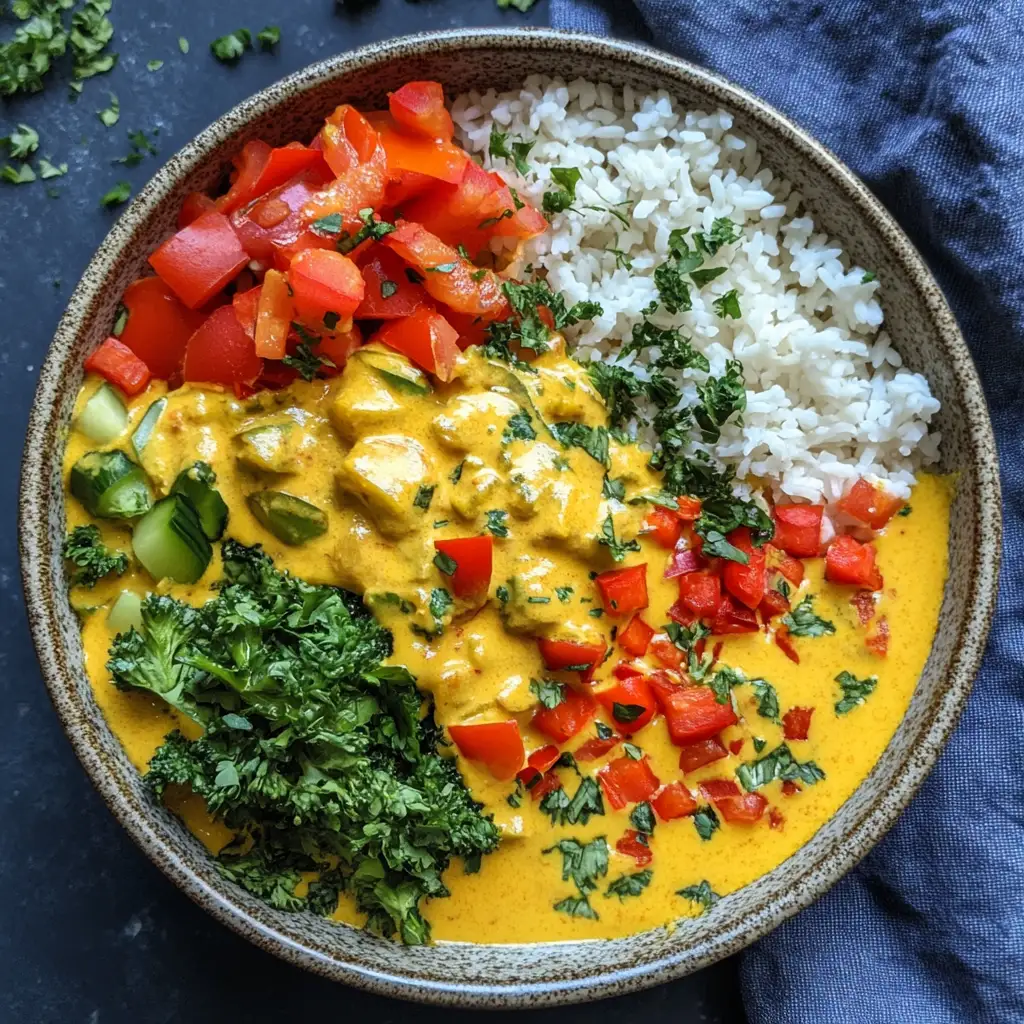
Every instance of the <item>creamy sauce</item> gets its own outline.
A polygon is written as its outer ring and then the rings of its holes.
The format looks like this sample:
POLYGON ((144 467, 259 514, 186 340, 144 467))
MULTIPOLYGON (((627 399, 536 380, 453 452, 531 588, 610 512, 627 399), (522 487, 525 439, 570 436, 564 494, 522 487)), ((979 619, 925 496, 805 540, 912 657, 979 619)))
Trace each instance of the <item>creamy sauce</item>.
MULTIPOLYGON (((539 373, 527 382, 470 350, 452 383, 419 394, 423 381, 395 355, 367 345, 335 380, 304 383, 242 401, 215 389, 187 386, 174 391, 141 460, 157 491, 165 494, 179 471, 199 458, 211 464, 231 514, 227 534, 245 544, 261 543, 277 566, 310 581, 358 591, 395 639, 393 663, 406 665, 435 700, 439 721, 446 725, 518 718, 528 752, 551 742, 528 724, 536 703, 528 682, 540 677, 575 678, 543 669, 535 637, 608 642, 614 620, 589 614, 602 606, 590 574, 617 567, 599 540, 609 514, 618 538, 641 543, 621 565, 649 563, 647 623, 659 628, 678 594, 676 582, 661 579, 667 553, 640 531, 649 506, 624 504, 601 494, 606 468, 580 447, 562 448, 542 424, 572 421, 595 427, 607 421, 604 406, 581 368, 556 350, 535 362, 539 373), (430 592, 446 582, 434 564, 434 540, 481 535, 491 510, 506 511, 507 538, 496 537, 490 591, 486 603, 458 601, 442 637, 428 640, 430 592), (271 537, 249 512, 244 498, 262 486, 286 490, 327 512, 328 532, 298 548, 271 537), (525 406, 531 409, 536 440, 508 439, 509 420, 525 406), (494 592, 504 582, 512 594, 504 608, 494 592), (396 386, 393 370, 414 386, 396 386)), ((708 843, 700 839, 690 818, 658 823, 652 838, 652 884, 637 898, 604 897, 606 883, 638 867, 613 847, 629 826, 629 809, 593 817, 587 826, 556 828, 527 793, 517 809, 506 801, 515 784, 495 780, 482 765, 459 758, 463 777, 502 830, 503 842, 474 875, 453 864, 445 876, 452 897, 426 903, 435 939, 498 942, 614 937, 665 924, 696 911, 676 890, 705 880, 721 895, 746 885, 791 855, 834 813, 875 764, 905 713, 936 629, 945 575, 951 481, 924 474, 913 493, 911 515, 894 519, 876 542, 885 587, 875 613, 890 623, 888 656, 870 653, 849 589, 824 582, 822 559, 806 561, 807 578, 792 602, 813 593, 816 614, 835 623, 836 635, 795 640, 802 661, 795 666, 764 632, 726 638, 720 661, 774 684, 783 711, 793 706, 815 707, 808 740, 789 742, 796 759, 817 761, 828 777, 789 796, 776 781, 759 790, 782 816, 781 827, 724 823, 708 843), (574 919, 551 908, 575 889, 561 877, 560 857, 544 851, 565 835, 583 840, 604 835, 611 849, 608 877, 590 900, 600 920, 574 919), (845 717, 833 713, 842 670, 880 679, 873 695, 845 717)), ((166 592, 196 605, 209 599, 220 571, 217 554, 197 585, 155 584, 140 570, 71 595, 82 612, 86 664, 100 708, 140 771, 173 726, 195 737, 197 725, 177 718, 156 699, 115 689, 104 667, 112 637, 105 609, 123 589, 166 592)), ((724 731, 725 742, 743 741, 739 752, 685 776, 691 790, 702 777, 732 777, 738 764, 755 759, 752 737, 766 740, 765 753, 783 741, 781 728, 758 715, 749 685, 734 690, 743 719, 724 731)), ((643 451, 611 441, 609 477, 624 481, 627 499, 660 487, 643 451)), ((662 783, 680 779, 679 754, 659 716, 634 736, 662 783)), ((230 838, 191 794, 177 792, 167 800, 212 851, 230 838)), ((165 385, 157 382, 130 403, 130 424, 120 448, 165 385)), ((73 430, 66 450, 65 473, 93 444, 73 430)), ((101 521, 106 543, 129 550, 129 529, 101 521)), ((76 501, 68 497, 68 527, 91 521, 76 501)), ((564 746, 571 751, 595 735, 593 722, 564 746)), ((359 917, 343 895, 337 918, 358 924, 359 917)), ((608 684, 616 655, 597 671, 596 689, 608 684)), ((622 753, 621 747, 584 767, 591 772, 622 753)), ((99 382, 90 379, 79 399, 79 410, 99 382)))

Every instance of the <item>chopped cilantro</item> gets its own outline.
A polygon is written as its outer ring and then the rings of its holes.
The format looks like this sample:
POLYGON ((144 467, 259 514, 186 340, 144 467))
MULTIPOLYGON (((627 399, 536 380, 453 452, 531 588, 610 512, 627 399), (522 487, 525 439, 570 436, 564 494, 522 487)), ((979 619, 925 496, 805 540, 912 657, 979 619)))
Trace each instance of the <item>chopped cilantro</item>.
POLYGON ((714 833, 720 826, 720 822, 714 809, 709 805, 699 806, 694 815, 694 824, 700 838, 704 841, 709 841, 714 833))
POLYGON ((809 594, 782 618, 782 624, 788 628, 790 635, 798 637, 818 637, 836 634, 836 627, 832 622, 821 618, 814 613, 812 605, 813 599, 809 594))
POLYGON ((464 466, 464 460, 457 464, 449 475, 450 482, 454 485, 458 484, 461 478, 464 466))
POLYGON ((510 535, 506 522, 508 513, 503 510, 489 510, 486 514, 486 529, 493 535, 500 538, 506 538, 510 535))
POLYGON ((747 791, 752 792, 771 781, 801 781, 807 784, 813 784, 825 778, 825 772, 813 761, 800 762, 794 759, 788 745, 784 743, 755 761, 742 763, 736 770, 737 778, 747 791))
POLYGON ((251 32, 245 28, 242 28, 218 38, 211 42, 210 49, 216 59, 224 63, 234 63, 243 56, 246 50, 251 48, 252 44, 251 32))
POLYGON ((702 914, 706 912, 719 901, 720 897, 712 890, 710 885, 705 879, 698 884, 685 887, 677 891, 678 895, 700 906, 702 914))
POLYGON ((624 874, 610 883, 605 893, 606 899, 617 895, 621 901, 628 897, 639 897, 650 883, 653 876, 651 869, 645 869, 631 874, 624 874))
POLYGON ((639 542, 636 538, 626 541, 620 541, 616 536, 613 515, 610 511, 603 522, 601 535, 598 539, 598 544, 608 548, 612 558, 616 563, 624 560, 627 553, 641 550, 639 542))
POLYGON ((433 563, 438 570, 443 574, 449 577, 453 576, 458 569, 458 564, 454 558, 442 551, 438 550, 433 559, 433 563))
POLYGON ((10 164, 4 164, 0 170, 0 179, 11 184, 19 184, 30 183, 36 179, 36 174, 28 163, 24 163, 16 167, 10 164))
POLYGON ((612 716, 618 723, 627 724, 633 722, 647 711, 646 706, 635 704, 625 704, 614 702, 612 708, 612 716))
POLYGON ((102 123, 107 127, 113 127, 119 121, 120 115, 120 110, 118 96, 114 93, 110 91, 109 96, 110 102, 108 107, 98 111, 97 114, 102 123))
POLYGON ((739 226, 735 224, 727 217, 714 219, 710 232, 694 232, 695 247, 709 256, 714 256, 723 245, 730 244, 739 240, 740 236, 739 226))
POLYGON ((624 501, 625 497, 625 482, 621 479, 613 479, 606 475, 602 484, 602 495, 603 497, 620 501, 624 501))
POLYGON ((542 199, 542 208, 546 214, 551 215, 563 212, 571 207, 576 197, 576 186, 583 176, 578 168, 566 167, 557 167, 550 170, 551 179, 559 186, 557 190, 546 192, 542 199))
POLYGON ((398 284, 395 282, 388 279, 383 279, 380 284, 380 294, 382 299, 388 299, 397 293, 398 289, 398 284))
POLYGON ((750 680, 753 692, 758 702, 757 711, 760 716, 775 722, 779 721, 780 707, 777 692, 770 682, 761 678, 750 680))
POLYGON ((536 141, 509 139, 508 135, 500 131, 497 126, 492 124, 489 142, 489 153, 492 157, 505 159, 513 163, 518 173, 524 177, 529 174, 530 170, 527 158, 536 141))
POLYGON ((502 443, 509 443, 514 440, 535 440, 537 436, 536 432, 532 425, 532 418, 526 410, 521 409, 509 418, 502 435, 502 443))
POLYGON ((530 691, 535 695, 542 706, 548 709, 554 709, 566 700, 566 689, 565 685, 554 680, 546 679, 540 680, 532 679, 529 686, 530 691))
POLYGON ((188 54, 190 50, 190 45, 188 39, 183 36, 178 36, 178 48, 182 54, 188 54))
POLYGON ((554 588, 559 601, 563 603, 568 603, 573 593, 573 587, 569 586, 561 586, 554 588))
POLYGON ((741 311, 738 297, 738 293, 736 289, 731 289, 718 298, 714 300, 713 307, 716 313, 723 318, 727 317, 737 319, 741 318, 741 311))
POLYGON ((577 447, 582 449, 596 461, 606 467, 610 464, 608 428, 602 426, 590 427, 578 422, 551 423, 550 430, 563 447, 577 447))
POLYGON ((278 26, 268 25, 258 32, 257 39, 263 50, 272 50, 280 41, 281 35, 281 31, 278 26))
POLYGON ((873 693, 877 685, 878 679, 874 676, 859 680, 851 672, 843 670, 834 680, 840 684, 843 696, 834 706, 837 715, 846 714, 865 702, 866 698, 873 693))
POLYGON ((152 59, 147 62, 147 70, 151 72, 155 72, 161 69, 164 65, 164 61, 159 59, 152 59))
POLYGON ((746 393, 743 381, 742 365, 736 360, 729 360, 726 365, 726 373, 720 377, 709 376, 704 382, 697 385, 697 389, 700 403, 693 411, 693 416, 701 430, 701 439, 708 444, 713 444, 719 440, 721 433, 720 429, 734 413, 742 412, 746 407, 746 393))
POLYGON ((12 158, 22 160, 26 159, 39 148, 39 134, 28 125, 20 123, 12 130, 10 135, 0 138, 0 144, 7 148, 12 158))
POLYGON ((108 209, 121 204, 127 201, 131 194, 131 187, 129 183, 123 181, 116 184, 101 197, 100 202, 101 206, 108 209))
POLYGON ((637 414, 636 398, 645 393, 645 385, 629 368, 613 363, 602 361, 596 361, 588 364, 586 368, 589 378, 607 405, 610 425, 621 426, 637 414))
POLYGON ((282 359, 284 364, 297 370, 304 380, 309 381, 314 380, 322 368, 335 368, 334 362, 325 356, 319 355, 313 352, 311 346, 319 341, 317 337, 304 330, 299 324, 293 322, 292 326, 303 340, 295 348, 293 352, 282 359))
POLYGON ((656 821, 653 809, 649 802, 644 801, 637 804, 630 813, 630 822, 634 829, 641 833, 648 835, 653 834, 656 825, 656 821))
POLYGON ((436 488, 435 486, 420 485, 413 500, 414 507, 427 511, 430 507, 436 488))

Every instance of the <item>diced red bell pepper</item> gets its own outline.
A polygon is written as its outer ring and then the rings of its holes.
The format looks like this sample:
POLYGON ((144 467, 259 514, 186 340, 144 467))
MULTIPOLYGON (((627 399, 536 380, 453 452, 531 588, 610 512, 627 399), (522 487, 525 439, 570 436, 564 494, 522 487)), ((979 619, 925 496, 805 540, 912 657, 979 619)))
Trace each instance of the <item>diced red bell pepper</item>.
POLYGON ((774 510, 775 531, 773 541, 775 545, 795 557, 816 557, 820 551, 821 524, 824 511, 824 505, 792 504, 788 505, 777 505, 774 510))
POLYGON ((285 357, 287 340, 294 312, 294 307, 288 281, 283 273, 268 268, 260 293, 254 336, 256 354, 262 358, 281 359, 285 357))
POLYGON ((108 337, 84 362, 85 371, 98 373, 128 396, 132 396, 139 393, 145 389, 151 378, 150 367, 116 337, 108 337))
POLYGON ((407 131, 398 125, 388 112, 372 112, 366 117, 379 134, 387 159, 387 166, 390 172, 413 171, 454 184, 460 182, 469 157, 463 150, 449 141, 433 138, 407 131))
POLYGON ((390 112, 395 121, 404 128, 432 139, 439 138, 450 142, 454 133, 454 125, 445 105, 443 88, 440 83, 432 81, 411 81, 389 95, 388 103, 390 112))
POLYGON ((623 662, 619 662, 612 670, 613 677, 617 679, 628 679, 637 676, 645 675, 645 673, 633 665, 623 662))
POLYGON ((745 741, 741 738, 736 739, 731 741, 728 748, 730 753, 734 755, 738 755, 742 749, 745 741))
POLYGON ((619 811, 629 803, 638 803, 649 799, 659 788, 660 783, 650 766, 648 757, 644 756, 637 760, 624 756, 611 761, 597 772, 597 777, 612 808, 619 811))
POLYGON ((461 598, 477 598, 485 594, 489 586, 492 571, 493 549, 493 537, 488 534, 483 536, 442 540, 435 540, 434 545, 436 550, 454 561, 456 566, 449 580, 455 596, 461 598))
POLYGON ((543 775, 554 766, 560 755, 559 747, 549 744, 532 752, 528 757, 526 766, 517 773, 517 778, 525 784, 529 784, 534 778, 543 775))
POLYGON ((723 584, 730 594, 751 610, 756 609, 763 599, 766 587, 766 565, 764 551, 754 547, 751 542, 749 528, 741 527, 727 534, 728 542, 745 553, 748 559, 747 565, 730 560, 724 561, 723 574, 723 584))
POLYGON ((697 801, 683 782, 679 781, 674 781, 663 786, 651 801, 653 807, 656 813, 664 822, 693 814, 697 811, 697 801))
POLYGON ((579 763, 598 759, 606 754, 621 742, 621 738, 616 736, 605 738, 593 737, 584 742, 574 753, 575 758, 579 763))
POLYGON ((686 574, 679 578, 679 586, 680 602, 697 617, 714 617, 721 600, 721 584, 718 576, 713 573, 704 571, 686 574))
POLYGON ((636 830, 627 830, 623 836, 616 843, 616 852, 634 859, 638 867, 644 867, 652 862, 653 854, 644 835, 636 830))
POLYGON ((476 267, 452 248, 418 224, 400 220, 395 231, 384 237, 383 244, 394 250, 407 263, 417 269, 424 278, 424 287, 431 297, 458 312, 479 317, 488 321, 503 319, 509 315, 511 308, 502 289, 502 282, 493 271, 476 267))
POLYGON ((769 802, 758 793, 742 793, 738 785, 730 780, 711 779, 701 782, 699 787, 704 796, 712 802, 725 821, 732 823, 752 823, 760 819, 769 802))
POLYGON ((883 584, 882 578, 875 564, 876 549, 869 543, 861 543, 846 534, 834 538, 827 551, 826 558, 825 579, 834 583, 855 585, 870 590, 880 590, 883 584))
POLYGON ((167 380, 179 372, 188 339, 205 318, 203 314, 189 309, 181 303, 161 278, 154 276, 136 280, 127 287, 121 300, 128 311, 128 318, 118 339, 146 364, 155 378, 167 380))
POLYGON ((241 326, 247 335, 255 340, 256 323, 262 286, 258 286, 242 291, 237 291, 232 297, 232 305, 241 326))
POLYGON ((759 608, 765 619, 784 614, 790 610, 790 602, 780 591, 772 586, 768 586, 759 608))
POLYGON ((435 375, 442 381, 451 381, 459 355, 456 332, 442 315, 430 308, 424 308, 403 319, 388 321, 376 334, 372 340, 378 341, 403 354, 420 367, 435 375))
POLYGON ((875 530, 882 529, 905 504, 903 500, 890 494, 882 488, 871 484, 863 479, 859 479, 850 490, 838 503, 838 507, 853 518, 875 530))
POLYGON ((492 175, 499 187, 484 200, 477 212, 479 216, 478 227, 483 238, 499 237, 526 240, 542 234, 549 228, 549 224, 541 212, 529 204, 518 205, 510 189, 497 174, 492 175))
POLYGON ((616 730, 624 735, 632 735, 648 724, 657 710, 657 704, 650 687, 643 675, 635 675, 618 681, 612 686, 595 693, 596 700, 601 703, 608 713, 616 730))
POLYGON ((373 319, 386 320, 401 319, 430 306, 429 299, 422 285, 409 279, 406 273, 406 266, 396 253, 382 245, 374 245, 358 262, 365 284, 365 297, 353 316, 357 319, 373 319))
POLYGON ((683 521, 676 513, 660 505, 654 505, 644 520, 645 533, 650 536, 662 547, 670 550, 674 549, 682 533, 683 527, 683 521))
POLYGON ((865 641, 865 646, 874 654, 880 657, 886 657, 888 652, 889 640, 890 633, 886 616, 881 616, 877 623, 875 633, 867 637, 865 641))
POLYGON ((774 641, 787 658, 796 664, 800 664, 800 658, 788 629, 785 625, 779 624, 776 628, 774 636, 774 641))
POLYGON ((551 792, 563 788, 563 784, 555 772, 551 772, 541 776, 537 776, 535 782, 531 785, 527 786, 533 800, 538 801, 551 792))
POLYGON ((465 166, 461 180, 456 184, 434 182, 431 188, 423 192, 403 207, 403 215, 407 221, 419 224, 450 246, 470 242, 473 246, 471 253, 485 236, 483 227, 487 218, 478 211, 487 197, 498 190, 499 186, 485 170, 471 160, 465 166))
POLYGON ((361 112, 349 104, 341 104, 326 119, 319 136, 323 156, 336 178, 343 176, 358 166, 372 161, 380 144, 379 136, 375 128, 361 112))
POLYGON ((191 192, 184 198, 177 222, 179 229, 186 227, 203 214, 217 208, 216 201, 204 193, 200 192, 191 192))
POLYGON ((797 706, 788 710, 782 718, 784 739, 789 740, 806 740, 814 708, 810 707, 797 706))
POLYGON ((718 735, 684 745, 680 749, 679 767, 684 773, 688 773, 727 756, 727 750, 718 735))
POLYGON ((227 194, 216 201, 217 208, 223 213, 228 214, 290 180, 298 174, 324 159, 322 153, 294 142, 283 147, 273 148, 261 140, 252 140, 246 144, 235 159, 236 175, 227 194))
POLYGON ((755 612, 740 604, 730 594, 725 594, 710 624, 712 633, 718 635, 757 632, 759 627, 755 612))
POLYGON ((292 259, 288 274, 288 280, 292 290, 295 313, 304 322, 315 329, 322 328, 326 316, 331 313, 344 320, 350 318, 364 298, 364 282, 359 269, 351 259, 335 251, 324 249, 309 249, 301 252, 292 259))
POLYGON ((796 558, 790 556, 772 544, 765 544, 764 549, 767 569, 779 572, 791 585, 798 587, 803 581, 805 573, 803 563, 796 558))
MULTIPOLYGON (((398 208, 403 208, 408 201, 439 184, 436 178, 413 171, 397 171, 390 175, 386 189, 383 207, 385 211, 391 212, 398 208)), ((393 221, 393 216, 387 218, 393 221)))
POLYGON ((691 548, 681 548, 677 546, 670 558, 668 565, 663 574, 664 579, 670 579, 680 577, 686 574, 698 571, 706 566, 706 562, 697 551, 691 548))
POLYGON ((357 214, 364 209, 381 210, 386 194, 389 178, 389 168, 387 156, 376 132, 362 116, 357 113, 343 117, 344 132, 329 119, 321 133, 331 135, 331 144, 324 142, 324 155, 336 175, 335 179, 310 197, 302 207, 301 218, 305 226, 335 213, 342 217, 342 231, 352 236, 363 226, 357 214))
POLYGON ((231 304, 216 309, 194 333, 187 343, 183 364, 184 381, 220 384, 230 387, 237 385, 252 385, 261 374, 264 362, 255 353, 254 340, 245 333, 231 304))
POLYGON ((228 219, 219 211, 209 211, 165 241, 149 258, 150 265, 190 310, 202 306, 226 286, 249 261, 249 256, 242 247, 228 219))
POLYGON ((731 703, 719 704, 714 693, 708 686, 684 686, 674 683, 664 672, 655 672, 647 679, 664 713, 672 742, 679 746, 685 746, 714 736, 727 726, 735 724, 738 720, 731 703))
POLYGON ((875 615, 876 607, 876 600, 873 592, 865 590, 857 591, 849 601, 855 608, 857 612, 859 621, 861 625, 867 625, 875 615))
POLYGON ((326 332, 321 334, 319 342, 313 347, 313 353, 319 357, 329 359, 334 366, 334 370, 327 368, 321 370, 326 376, 341 372, 352 352, 359 348, 362 342, 362 336, 358 325, 352 324, 346 331, 326 332))
POLYGON ((689 496, 680 496, 677 500, 678 513, 681 519, 692 522, 696 520, 700 516, 702 509, 702 503, 701 499, 689 496))
POLYGON ((544 638, 538 638, 538 649, 546 669, 553 671, 577 671, 581 673, 582 681, 589 683, 597 666, 603 661, 606 651, 604 644, 589 644, 573 641, 544 638))
POLYGON ((643 657, 646 653, 651 641, 655 634, 655 630, 645 622, 640 615, 634 615, 627 626, 617 633, 617 643, 629 654, 635 657, 643 657))
POLYGON ((791 796, 795 795, 801 791, 801 787, 794 780, 786 780, 782 782, 781 790, 784 796, 791 796))
POLYGON ((446 318, 450 324, 458 333, 458 346, 463 351, 473 345, 482 344, 488 340, 490 323, 477 316, 461 313, 448 309, 446 313, 446 318))
POLYGON ((629 567, 607 571, 598 575, 594 581, 600 592, 605 610, 609 615, 626 617, 647 607, 649 603, 647 587, 647 563, 643 563, 629 567))
POLYGON ((506 780, 514 777, 521 767, 525 757, 525 751, 518 724, 514 719, 500 722, 449 726, 448 730, 452 739, 464 757, 470 760, 483 762, 494 777, 500 780, 506 780))
POLYGON ((558 743, 563 743, 579 733, 596 714, 597 704, 589 695, 580 693, 570 688, 565 689, 565 699, 554 708, 539 707, 532 717, 532 726, 546 736, 558 743))
POLYGON ((664 665, 668 668, 678 670, 684 665, 687 656, 663 633, 659 633, 652 639, 649 649, 651 653, 664 665))

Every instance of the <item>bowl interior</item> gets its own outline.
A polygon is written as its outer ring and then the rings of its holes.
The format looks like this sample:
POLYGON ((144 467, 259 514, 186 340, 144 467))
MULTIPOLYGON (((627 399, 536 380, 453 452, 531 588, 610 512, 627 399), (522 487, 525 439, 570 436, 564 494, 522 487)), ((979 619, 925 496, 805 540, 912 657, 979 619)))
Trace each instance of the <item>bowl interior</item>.
POLYGON ((739 949, 818 896, 877 841, 931 767, 966 697, 982 650, 994 596, 999 544, 998 482, 987 414, 972 364, 947 306, 911 246, 865 189, 820 147, 763 104, 708 73, 650 50, 585 37, 526 31, 445 33, 374 46, 312 67, 246 101, 183 150, 158 173, 106 238, 71 301, 42 374, 23 466, 22 519, 23 566, 32 630, 48 685, 76 751, 121 822, 169 876, 215 915, 273 952, 321 973, 390 995, 467 1005, 536 1005, 620 993, 691 971, 739 949), (123 288, 146 269, 146 256, 174 227, 177 209, 186 192, 211 186, 225 175, 231 157, 247 139, 261 137, 275 144, 311 136, 326 113, 343 100, 370 107, 385 104, 387 92, 410 79, 439 79, 450 90, 517 87, 527 76, 554 73, 567 80, 580 76, 647 91, 666 89, 685 109, 725 107, 735 115, 738 129, 754 137, 775 174, 795 182, 819 228, 841 239, 853 259, 878 271, 889 332, 908 367, 926 373, 942 405, 943 471, 960 474, 949 543, 950 567, 938 635, 909 710, 878 766, 839 812, 794 857, 754 884, 724 899, 705 918, 615 941, 519 946, 445 944, 407 949, 309 916, 276 912, 220 878, 200 844, 173 817, 154 804, 96 708, 84 670, 77 623, 66 602, 59 548, 63 534, 62 449, 85 355, 105 338, 123 288))

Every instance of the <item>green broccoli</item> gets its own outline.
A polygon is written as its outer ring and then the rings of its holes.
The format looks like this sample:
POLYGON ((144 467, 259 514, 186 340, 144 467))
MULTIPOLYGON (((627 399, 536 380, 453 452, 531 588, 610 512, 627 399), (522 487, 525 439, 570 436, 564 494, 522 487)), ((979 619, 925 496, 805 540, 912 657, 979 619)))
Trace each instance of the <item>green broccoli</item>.
POLYGON ((99 529, 94 525, 77 526, 70 532, 63 543, 62 549, 63 557, 78 569, 69 576, 71 584, 92 587, 102 578, 112 573, 120 577, 129 567, 129 557, 121 552, 112 552, 102 543, 99 529))

